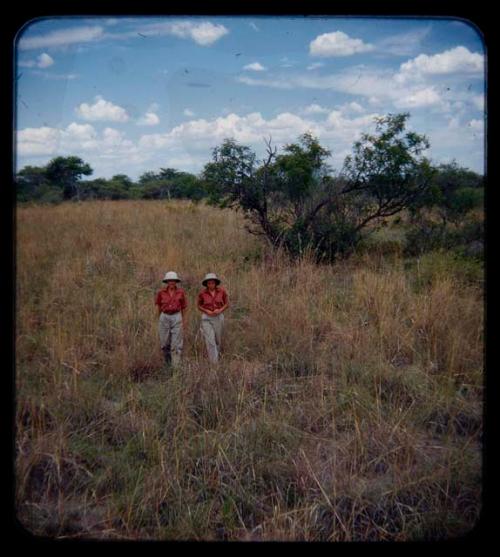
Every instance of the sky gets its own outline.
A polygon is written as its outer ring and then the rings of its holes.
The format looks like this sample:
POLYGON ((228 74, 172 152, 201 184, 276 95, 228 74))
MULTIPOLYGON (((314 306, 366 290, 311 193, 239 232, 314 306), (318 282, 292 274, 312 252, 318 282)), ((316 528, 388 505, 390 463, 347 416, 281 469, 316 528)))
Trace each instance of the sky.
POLYGON ((485 48, 479 31, 465 20, 436 18, 239 16, 135 17, 75 17, 35 19, 23 27, 16 37, 15 138, 16 168, 45 165, 56 156, 78 156, 93 168, 93 178, 125 174, 136 181, 144 172, 170 168, 198 174, 211 159, 213 149, 229 137, 252 148, 260 158, 265 156, 265 139, 280 149, 308 131, 332 152, 329 163, 334 171, 340 171, 344 160, 363 133, 373 133, 376 117, 409 111, 408 129, 426 135, 431 145, 426 155, 436 164, 454 161, 481 174, 485 171, 485 48))

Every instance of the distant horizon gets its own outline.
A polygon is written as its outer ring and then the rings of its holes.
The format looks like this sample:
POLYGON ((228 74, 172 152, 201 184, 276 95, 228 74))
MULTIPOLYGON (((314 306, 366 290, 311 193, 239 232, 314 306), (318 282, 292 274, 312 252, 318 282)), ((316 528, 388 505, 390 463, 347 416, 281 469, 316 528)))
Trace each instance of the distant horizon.
POLYGON ((43 18, 25 26, 16 46, 16 172, 29 165, 44 166, 56 156, 78 156, 93 168, 90 180, 124 174, 135 182, 145 172, 168 168, 199 175, 217 145, 230 136, 263 157, 266 139, 270 137, 279 149, 309 131, 333 154, 328 163, 337 172, 360 134, 374 132, 374 117, 409 111, 408 129, 427 136, 431 145, 426 154, 434 165, 455 161, 462 167, 485 175, 485 57, 483 41, 475 28, 458 19, 422 17, 393 18, 249 16, 87 17, 43 18))

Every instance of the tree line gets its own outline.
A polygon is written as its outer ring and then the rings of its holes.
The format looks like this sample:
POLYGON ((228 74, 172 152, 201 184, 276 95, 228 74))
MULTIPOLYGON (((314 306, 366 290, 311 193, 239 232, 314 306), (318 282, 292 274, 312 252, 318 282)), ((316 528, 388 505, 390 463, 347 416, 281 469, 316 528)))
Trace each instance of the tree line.
POLYGON ((331 154, 311 133, 302 134, 296 142, 285 145, 280 154, 268 139, 264 158, 259 160, 253 150, 229 138, 212 150, 212 159, 198 176, 171 168, 162 168, 157 172, 146 172, 135 182, 122 173, 107 179, 82 180, 94 170, 78 156, 57 157, 43 167, 26 166, 16 175, 17 201, 56 202, 68 200, 111 199, 178 199, 205 200, 212 205, 235 208, 242 211, 248 223, 248 230, 265 238, 274 246, 280 246, 293 255, 299 255, 308 249, 313 251, 318 261, 329 261, 352 252, 366 235, 386 223, 386 219, 404 211, 408 212, 415 225, 410 234, 416 251, 462 241, 464 233, 469 241, 482 240, 482 229, 475 220, 472 224, 465 217, 483 203, 484 177, 453 162, 434 166, 424 153, 430 146, 428 139, 423 135, 407 130, 408 112, 377 118, 374 134, 364 134, 354 144, 340 171, 334 172, 326 162, 331 154), (433 210, 433 218, 429 219, 429 210, 433 210))
POLYGON ((86 200, 155 199, 183 198, 197 201, 208 195, 199 177, 190 173, 184 172, 171 168, 162 168, 157 172, 148 171, 142 174, 136 183, 125 174, 118 174, 109 179, 99 178, 92 180, 83 180, 83 176, 89 176, 93 173, 93 169, 79 157, 75 156, 55 157, 44 167, 30 166, 24 167, 16 176, 16 197, 18 202, 56 203, 68 200, 86 200))

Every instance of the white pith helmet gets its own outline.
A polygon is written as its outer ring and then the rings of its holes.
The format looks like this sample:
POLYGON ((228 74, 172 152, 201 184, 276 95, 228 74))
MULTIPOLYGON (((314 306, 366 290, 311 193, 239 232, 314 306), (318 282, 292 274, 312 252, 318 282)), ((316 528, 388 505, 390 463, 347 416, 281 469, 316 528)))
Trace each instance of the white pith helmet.
POLYGON ((202 282, 202 285, 205 286, 207 285, 207 281, 210 280, 215 280, 218 286, 219 283, 220 285, 221 280, 217 277, 215 273, 207 273, 202 282))
POLYGON ((176 272, 170 271, 168 272, 167 272, 162 280, 162 282, 166 282, 170 280, 173 280, 177 282, 181 282, 176 272))

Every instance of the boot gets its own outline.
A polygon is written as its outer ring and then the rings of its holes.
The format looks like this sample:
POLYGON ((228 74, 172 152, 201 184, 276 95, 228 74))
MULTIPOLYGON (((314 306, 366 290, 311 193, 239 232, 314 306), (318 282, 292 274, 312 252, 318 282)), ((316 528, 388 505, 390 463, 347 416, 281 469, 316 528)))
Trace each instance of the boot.
POLYGON ((170 347, 163 347, 162 349, 164 360, 164 369, 166 370, 170 370, 172 364, 172 360, 171 356, 170 347))

